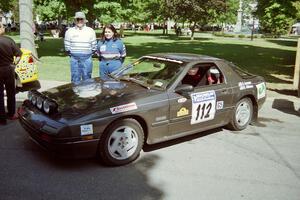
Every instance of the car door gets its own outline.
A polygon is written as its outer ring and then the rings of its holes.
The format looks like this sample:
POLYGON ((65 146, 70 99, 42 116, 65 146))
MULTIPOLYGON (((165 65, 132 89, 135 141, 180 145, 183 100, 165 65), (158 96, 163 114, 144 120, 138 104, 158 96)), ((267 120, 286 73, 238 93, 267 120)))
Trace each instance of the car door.
POLYGON ((177 137, 177 136, 199 131, 199 132, 223 125, 227 120, 229 112, 231 108, 232 100, 232 90, 229 84, 223 79, 221 83, 209 85, 199 86, 195 87, 194 90, 185 94, 171 93, 169 94, 170 114, 169 137, 177 137))

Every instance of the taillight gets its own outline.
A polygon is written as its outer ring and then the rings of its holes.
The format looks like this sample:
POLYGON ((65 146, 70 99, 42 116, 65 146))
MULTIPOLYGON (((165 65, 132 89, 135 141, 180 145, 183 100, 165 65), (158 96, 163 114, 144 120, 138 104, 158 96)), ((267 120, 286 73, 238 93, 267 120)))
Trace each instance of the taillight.
POLYGON ((28 61, 28 63, 33 63, 34 61, 32 56, 29 56, 28 61))

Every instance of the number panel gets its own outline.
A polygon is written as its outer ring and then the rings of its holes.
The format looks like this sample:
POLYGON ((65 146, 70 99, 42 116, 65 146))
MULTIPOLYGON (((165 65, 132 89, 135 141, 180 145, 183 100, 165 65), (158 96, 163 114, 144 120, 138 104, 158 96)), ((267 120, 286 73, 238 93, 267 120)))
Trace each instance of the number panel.
POLYGON ((215 91, 207 91, 205 92, 200 92, 191 94, 192 104, 192 111, 191 124, 195 124, 214 119, 216 111, 216 96, 215 91))

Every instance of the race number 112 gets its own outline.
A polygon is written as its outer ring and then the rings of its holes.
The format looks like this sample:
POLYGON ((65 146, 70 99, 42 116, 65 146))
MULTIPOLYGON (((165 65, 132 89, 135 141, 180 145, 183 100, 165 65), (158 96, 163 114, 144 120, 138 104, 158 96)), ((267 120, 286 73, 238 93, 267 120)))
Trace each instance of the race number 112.
POLYGON ((206 103, 200 104, 198 106, 196 110, 197 110, 197 113, 195 121, 202 120, 206 118, 209 118, 211 109, 212 108, 212 104, 211 102, 207 104, 206 103), (199 118, 200 116, 200 120, 199 118))

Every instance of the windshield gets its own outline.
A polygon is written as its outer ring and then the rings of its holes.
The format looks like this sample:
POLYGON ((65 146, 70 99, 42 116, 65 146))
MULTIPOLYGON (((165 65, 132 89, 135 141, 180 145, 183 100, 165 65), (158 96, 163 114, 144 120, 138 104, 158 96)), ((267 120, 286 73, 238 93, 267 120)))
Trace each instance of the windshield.
POLYGON ((113 73, 112 75, 121 80, 132 81, 142 85, 150 88, 165 89, 174 81, 179 73, 183 67, 183 62, 159 58, 152 58, 144 57, 131 64, 121 68, 113 73))

